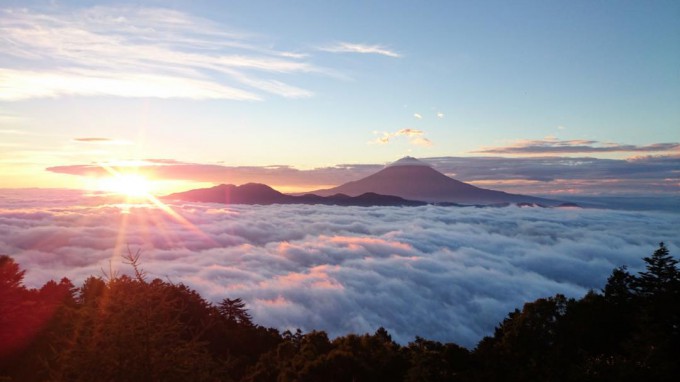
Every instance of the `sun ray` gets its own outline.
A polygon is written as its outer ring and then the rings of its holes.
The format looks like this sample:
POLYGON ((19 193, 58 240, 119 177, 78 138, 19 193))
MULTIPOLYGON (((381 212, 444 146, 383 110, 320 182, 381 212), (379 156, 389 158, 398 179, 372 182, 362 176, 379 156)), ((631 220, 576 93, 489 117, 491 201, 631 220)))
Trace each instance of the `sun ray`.
MULTIPOLYGON (((110 183, 103 183, 109 192, 114 192, 125 196, 127 209, 123 211, 123 216, 119 230, 113 255, 115 257, 120 256, 129 243, 124 243, 129 223, 131 204, 139 204, 139 200, 145 200, 169 216, 175 221, 210 244, 217 246, 219 245, 216 241, 179 213, 153 195, 150 191, 151 187, 147 179, 143 176, 134 172, 124 173, 113 167, 102 162, 98 165, 111 175, 110 179, 110 183)), ((172 241, 172 238, 165 236, 165 240, 172 241)), ((158 220, 159 225, 164 222, 158 220)), ((167 230, 161 230, 162 233, 167 230)))

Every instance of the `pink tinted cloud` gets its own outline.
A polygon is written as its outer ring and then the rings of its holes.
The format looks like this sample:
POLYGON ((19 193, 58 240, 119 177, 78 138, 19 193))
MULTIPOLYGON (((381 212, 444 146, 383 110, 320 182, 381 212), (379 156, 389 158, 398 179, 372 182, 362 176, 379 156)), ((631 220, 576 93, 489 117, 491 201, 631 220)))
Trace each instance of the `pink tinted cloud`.
POLYGON ((400 343, 413 340, 415 335, 472 346, 484 335, 488 335, 509 311, 535 298, 560 293, 576 297, 602 286, 613 267, 626 264, 638 270, 641 257, 649 254, 661 239, 667 242, 672 253, 680 253, 675 237, 680 225, 680 215, 661 212, 500 208, 487 209, 426 206, 413 208, 308 206, 304 205, 243 206, 221 206, 186 203, 172 204, 174 210, 198 229, 193 231, 152 205, 141 205, 123 214, 117 204, 106 205, 70 191, 31 191, 24 195, 0 192, 0 253, 12 255, 26 271, 26 283, 33 288, 66 275, 77 283, 111 265, 125 274, 131 270, 120 262, 120 251, 115 244, 142 250, 142 265, 150 276, 187 284, 212 301, 242 296, 257 323, 284 329, 325 329, 332 336, 355 332, 371 332, 384 325, 400 343))

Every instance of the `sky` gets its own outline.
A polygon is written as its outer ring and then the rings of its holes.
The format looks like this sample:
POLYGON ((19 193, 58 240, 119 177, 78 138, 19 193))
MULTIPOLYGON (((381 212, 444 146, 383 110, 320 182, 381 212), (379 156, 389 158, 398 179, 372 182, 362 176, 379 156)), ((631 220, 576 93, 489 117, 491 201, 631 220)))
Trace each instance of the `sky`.
POLYGON ((265 182, 283 191, 310 190, 355 179, 405 155, 424 159, 446 174, 488 188, 545 194, 679 194, 680 184, 680 6, 677 1, 475 1, 391 1, 387 2, 267 1, 4 1, 0 8, 0 187, 96 188, 102 168, 142 173, 152 179, 158 193, 220 183, 265 182))
POLYGON ((188 285, 210 301, 218 302, 225 298, 242 298, 257 324, 283 329, 325 330, 333 337, 350 333, 372 333, 383 325, 402 345, 414 340, 416 335, 438 341, 452 341, 471 348, 498 325, 508 313, 530 301, 560 293, 579 299, 592 289, 600 290, 615 267, 626 265, 633 274, 645 268, 641 258, 651 255, 662 240, 677 259, 680 214, 663 211, 619 211, 603 209, 553 208, 465 208, 430 206, 412 207, 348 207, 293 205, 250 206, 189 203, 169 203, 176 215, 169 214, 151 204, 124 205, 96 197, 85 198, 76 190, 0 190, 0 253, 10 254, 26 272, 25 284, 32 288, 66 276, 79 286, 89 275, 102 276, 102 269, 130 275, 130 267, 121 263, 121 254, 140 251, 140 264, 150 279, 158 278, 188 285))

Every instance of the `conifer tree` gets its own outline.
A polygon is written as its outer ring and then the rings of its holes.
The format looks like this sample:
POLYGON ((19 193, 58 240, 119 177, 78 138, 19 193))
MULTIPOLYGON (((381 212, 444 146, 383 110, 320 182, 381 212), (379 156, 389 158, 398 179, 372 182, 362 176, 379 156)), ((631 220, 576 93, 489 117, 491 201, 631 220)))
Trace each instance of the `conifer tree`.
POLYGON ((240 298, 232 299, 226 298, 219 304, 218 309, 222 317, 223 317, 228 321, 236 324, 248 326, 252 326, 252 318, 248 311, 245 307, 245 302, 240 298))
POLYGON ((643 258, 646 264, 646 272, 640 272, 637 281, 637 288, 640 295, 644 297, 648 297, 664 295, 672 292, 677 289, 680 278, 680 271, 678 268, 678 261, 671 256, 665 244, 661 242, 658 249, 654 252, 652 256, 643 258))

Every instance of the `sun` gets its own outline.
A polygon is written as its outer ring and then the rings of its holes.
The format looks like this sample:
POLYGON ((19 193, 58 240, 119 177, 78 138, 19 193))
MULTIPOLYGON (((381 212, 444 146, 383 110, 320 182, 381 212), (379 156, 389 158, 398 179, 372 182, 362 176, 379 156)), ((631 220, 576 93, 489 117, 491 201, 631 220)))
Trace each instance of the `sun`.
POLYGON ((150 193, 151 187, 149 180, 144 176, 136 174, 115 174, 110 177, 99 179, 97 188, 102 191, 124 195, 131 198, 137 198, 148 197, 150 193))

